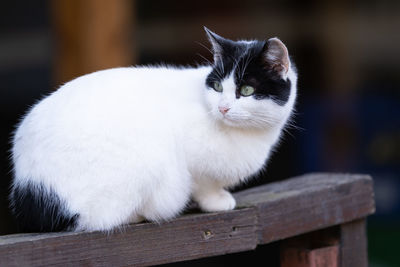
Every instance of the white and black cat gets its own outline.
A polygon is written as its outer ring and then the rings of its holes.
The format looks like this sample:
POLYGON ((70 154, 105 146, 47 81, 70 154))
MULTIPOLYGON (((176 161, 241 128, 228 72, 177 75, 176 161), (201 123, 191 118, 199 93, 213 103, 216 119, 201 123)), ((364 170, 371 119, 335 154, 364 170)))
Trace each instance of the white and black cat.
POLYGON ((125 224, 144 220, 157 221, 167 220, 178 215, 192 198, 207 212, 229 210, 235 208, 235 200, 226 189, 246 180, 264 167, 272 149, 278 141, 295 104, 297 75, 291 62, 285 45, 276 37, 265 41, 234 41, 223 38, 206 29, 214 53, 214 65, 192 68, 167 66, 118 68, 100 71, 80 77, 66 84, 36 104, 27 114, 19 125, 13 138, 12 156, 14 176, 10 198, 13 212, 23 231, 97 230, 108 231, 125 224))

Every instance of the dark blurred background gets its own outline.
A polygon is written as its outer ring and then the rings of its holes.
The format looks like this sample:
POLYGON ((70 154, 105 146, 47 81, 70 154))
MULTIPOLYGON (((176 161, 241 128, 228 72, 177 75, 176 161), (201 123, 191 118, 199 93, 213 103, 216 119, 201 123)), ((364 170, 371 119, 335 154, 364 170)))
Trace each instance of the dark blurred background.
MULTIPOLYGON (((400 237, 400 34, 400 1, 391 0, 375 1, 370 0, 346 1, 297 1, 293 0, 273 1, 250 0, 242 1, 215 0, 191 1, 177 0, 161 1, 93 0, 17 1, 0 1, 0 94, 1 124, 0 234, 14 233, 16 230, 8 210, 7 196, 10 179, 9 140, 15 125, 30 105, 70 79, 89 72, 110 67, 164 62, 174 64, 192 64, 205 62, 200 55, 211 59, 209 52, 197 42, 209 47, 203 29, 203 25, 223 36, 234 39, 249 38, 263 39, 278 36, 286 43, 299 71, 299 95, 295 122, 296 128, 290 128, 277 152, 271 160, 267 172, 247 187, 310 172, 353 172, 370 174, 374 177, 377 212, 368 221, 369 254, 371 266, 400 266, 398 254, 398 241, 400 237)), ((247 252, 230 257, 252 258, 255 254, 247 252)))

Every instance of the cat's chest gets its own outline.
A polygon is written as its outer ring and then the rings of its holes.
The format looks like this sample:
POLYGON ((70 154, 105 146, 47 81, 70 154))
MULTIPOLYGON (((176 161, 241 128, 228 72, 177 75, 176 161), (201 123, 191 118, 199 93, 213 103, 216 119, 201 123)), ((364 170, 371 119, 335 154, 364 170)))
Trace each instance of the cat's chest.
POLYGON ((217 129, 213 129, 208 132, 199 133, 193 135, 186 151, 188 156, 189 170, 194 176, 211 176, 211 178, 218 178, 232 180, 236 182, 249 176, 260 170, 267 160, 273 141, 267 134, 242 133, 222 132, 217 129))

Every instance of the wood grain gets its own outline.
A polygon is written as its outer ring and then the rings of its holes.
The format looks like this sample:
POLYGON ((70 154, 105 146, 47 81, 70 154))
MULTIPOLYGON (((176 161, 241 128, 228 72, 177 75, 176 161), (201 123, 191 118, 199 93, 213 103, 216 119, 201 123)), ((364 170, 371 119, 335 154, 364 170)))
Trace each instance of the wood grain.
POLYGON ((264 244, 289 237, 343 223, 367 216, 375 212, 375 205, 373 195, 373 189, 372 178, 367 175, 329 174, 321 174, 315 173, 292 178, 282 182, 269 184, 237 193, 236 198, 239 206, 256 206, 258 209, 260 229, 260 244, 264 244))
POLYGON ((292 248, 285 250, 281 256, 281 267, 318 267, 322 266, 327 267, 339 267, 339 245, 317 248, 311 250, 302 248, 292 248))
POLYGON ((220 214, 201 214, 184 216, 173 221, 161 224, 149 223, 131 225, 120 231, 111 234, 97 232, 89 233, 60 233, 37 235, 20 235, 2 238, 0 242, 0 266, 25 266, 62 265, 66 263, 73 265, 113 266, 134 265, 150 265, 224 254, 254 249, 257 244, 255 217, 255 210, 251 208, 227 212, 220 214))
MULTIPOLYGON (((47 265, 124 266, 131 265, 140 266, 174 262, 218 255, 254 249, 257 245, 267 243, 363 218, 374 212, 374 202, 372 192, 372 181, 370 176, 333 174, 311 174, 247 190, 235 194, 238 204, 238 209, 227 212, 188 214, 171 221, 159 224, 147 223, 128 225, 124 229, 109 233, 94 232, 30 234, 19 234, 0 237, 0 266, 40 266, 47 265)), ((340 252, 346 257, 348 252, 366 248, 362 244, 357 248, 351 247, 348 239, 352 237, 348 235, 341 241, 346 249, 340 252)), ((352 232, 351 228, 344 226, 343 233, 352 232)), ((324 250, 317 253, 321 254, 328 253, 324 250)), ((360 242, 366 241, 360 238, 360 242)))
POLYGON ((340 226, 334 226, 332 227, 320 230, 294 237, 283 240, 280 243, 280 263, 281 267, 316 267, 320 266, 331 267, 338 267, 340 261, 339 257, 340 247, 340 226))
POLYGON ((341 247, 341 266, 355 266, 364 267, 368 266, 367 244, 366 229, 366 224, 365 219, 361 219, 348 223, 340 225, 341 233, 341 241, 340 239, 341 247))

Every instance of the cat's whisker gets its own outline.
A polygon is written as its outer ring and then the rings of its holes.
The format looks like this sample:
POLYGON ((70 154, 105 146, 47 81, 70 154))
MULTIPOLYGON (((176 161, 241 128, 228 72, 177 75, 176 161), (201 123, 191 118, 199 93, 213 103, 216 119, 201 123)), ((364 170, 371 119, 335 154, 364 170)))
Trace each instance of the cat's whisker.
POLYGON ((220 77, 221 81, 223 79, 224 75, 221 75, 225 73, 223 62, 222 60, 218 60, 216 64, 216 68, 215 69, 218 73, 220 77), (220 68, 222 69, 219 69, 220 68))
POLYGON ((241 61, 241 67, 240 76, 240 80, 243 80, 245 70, 245 66, 244 61, 242 56, 241 61))
POLYGON ((221 80, 223 80, 224 75, 223 74, 224 72, 223 67, 222 63, 223 65, 222 61, 218 61, 214 64, 215 68, 214 69, 217 74, 218 78, 221 80), (221 67, 222 69, 219 68, 221 67))
POLYGON ((235 64, 238 66, 237 70, 239 74, 239 80, 243 80, 243 75, 242 75, 244 70, 243 57, 243 56, 239 59, 240 65, 239 63, 235 64))
POLYGON ((282 130, 284 132, 293 138, 295 138, 295 136, 290 130, 294 129, 293 128, 285 126, 282 130))
POLYGON ((234 62, 233 68, 232 68, 234 72, 236 68, 237 68, 238 64, 238 59, 234 57, 231 55, 229 55, 230 59, 234 62))
POLYGON ((239 63, 238 59, 234 58, 233 57, 235 64, 234 65, 234 69, 238 69, 239 71, 239 63))
POLYGON ((220 60, 222 69, 222 73, 225 73, 225 68, 223 60, 220 60))
POLYGON ((195 54, 199 56, 212 66, 214 64, 212 62, 205 57, 199 53, 197 53, 195 54))
POLYGON ((241 75, 242 79, 244 77, 246 69, 247 69, 248 65, 251 61, 252 57, 249 53, 246 57, 246 60, 244 65, 242 74, 241 75))
MULTIPOLYGON (((221 73, 218 69, 218 63, 216 63, 215 66, 214 70, 216 71, 218 78, 222 80, 223 79, 223 75, 221 73)), ((199 56, 203 59, 211 66, 212 66, 215 64, 213 63, 205 57, 199 53, 197 53, 195 54, 199 56)))
POLYGON ((195 41, 195 43, 196 43, 204 48, 211 53, 212 56, 214 54, 212 50, 205 45, 198 41, 195 41))
POLYGON ((285 130, 287 128, 289 129, 293 129, 299 131, 305 131, 305 128, 300 127, 289 121, 288 121, 285 126, 285 130))

